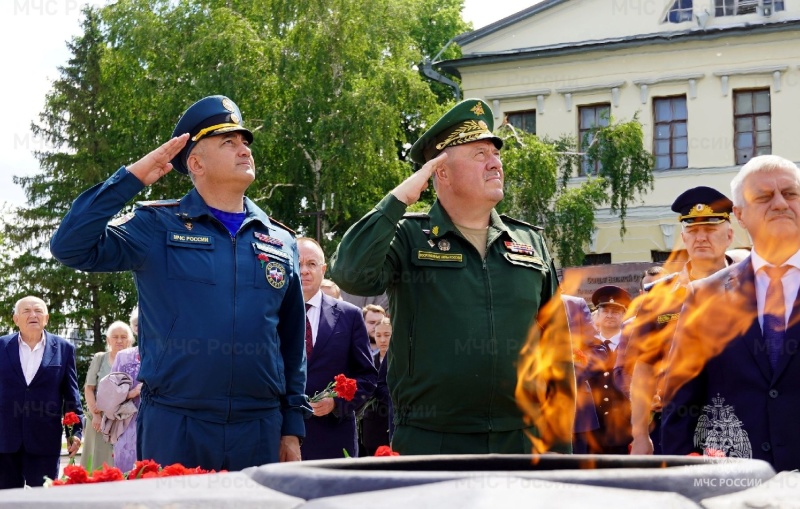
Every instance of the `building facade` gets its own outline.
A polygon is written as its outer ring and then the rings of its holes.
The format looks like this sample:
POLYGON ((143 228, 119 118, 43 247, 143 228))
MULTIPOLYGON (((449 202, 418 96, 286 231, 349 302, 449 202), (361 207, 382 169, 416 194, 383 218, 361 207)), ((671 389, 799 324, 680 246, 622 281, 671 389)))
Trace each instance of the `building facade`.
MULTIPOLYGON (((677 218, 670 208, 672 201, 687 188, 705 184, 730 196, 730 181, 741 166, 753 156, 772 153, 800 162, 800 145, 794 125, 800 106, 800 1, 766 0, 546 0, 505 19, 455 38, 462 48, 463 58, 438 63, 438 67, 461 77, 464 97, 480 97, 493 106, 496 126, 505 121, 542 137, 581 136, 593 126, 611 120, 630 120, 635 114, 644 127, 646 147, 656 156, 655 189, 644 196, 642 205, 628 208, 627 234, 620 240, 618 219, 605 210, 597 211, 596 235, 587 249, 588 259, 600 263, 662 261, 671 250, 682 249, 677 218)), ((747 234, 737 226, 732 249, 751 246, 747 234)), ((597 169, 585 165, 574 179, 577 184, 597 169)))

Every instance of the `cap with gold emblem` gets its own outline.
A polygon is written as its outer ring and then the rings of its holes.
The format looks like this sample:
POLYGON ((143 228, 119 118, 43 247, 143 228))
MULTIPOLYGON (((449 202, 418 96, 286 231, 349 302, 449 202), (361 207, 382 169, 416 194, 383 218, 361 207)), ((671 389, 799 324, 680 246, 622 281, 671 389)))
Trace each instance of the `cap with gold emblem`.
POLYGON ((251 144, 253 140, 253 134, 243 126, 241 113, 237 105, 230 99, 221 95, 215 95, 201 99, 189 107, 180 118, 173 132, 173 138, 188 132, 190 136, 185 146, 171 162, 174 168, 180 173, 188 174, 186 163, 190 153, 198 141, 204 138, 234 131, 241 131, 246 140, 251 144))
POLYGON ((671 210, 680 214, 679 221, 686 225, 709 224, 716 224, 730 220, 733 204, 725 195, 712 188, 704 186, 699 186, 686 191, 676 198, 672 205, 671 210))
POLYGON ((631 302, 631 297, 629 293, 620 287, 612 285, 607 285, 599 288, 592 294, 592 302, 595 307, 616 306, 626 310, 631 302))
POLYGON ((478 99, 466 99, 456 105, 443 116, 414 143, 409 154, 412 160, 421 165, 434 158, 446 147, 460 145, 484 139, 492 141, 496 148, 500 149, 503 144, 503 140, 492 133, 493 127, 493 114, 488 104, 478 99))

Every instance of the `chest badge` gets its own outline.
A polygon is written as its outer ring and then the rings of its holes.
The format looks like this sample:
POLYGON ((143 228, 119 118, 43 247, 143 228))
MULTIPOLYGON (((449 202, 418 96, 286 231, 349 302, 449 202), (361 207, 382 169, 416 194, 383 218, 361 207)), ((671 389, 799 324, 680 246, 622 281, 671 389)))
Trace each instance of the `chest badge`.
POLYGON ((282 288, 286 282, 286 270, 280 263, 274 262, 270 262, 266 264, 265 270, 266 278, 270 285, 275 288, 278 289, 282 288))
POLYGON ((187 221, 184 224, 185 228, 190 231, 193 229, 193 225, 191 222, 187 221))
POLYGON ((437 245, 440 251, 446 252, 449 251, 451 246, 449 241, 445 239, 440 239, 442 240, 439 240, 437 245))
POLYGON ((282 241, 278 239, 259 232, 254 232, 254 236, 260 241, 280 248, 284 245, 282 241))
POLYGON ((532 245, 524 244, 516 242, 505 241, 504 244, 507 250, 513 253, 533 256, 535 253, 534 247, 532 245))

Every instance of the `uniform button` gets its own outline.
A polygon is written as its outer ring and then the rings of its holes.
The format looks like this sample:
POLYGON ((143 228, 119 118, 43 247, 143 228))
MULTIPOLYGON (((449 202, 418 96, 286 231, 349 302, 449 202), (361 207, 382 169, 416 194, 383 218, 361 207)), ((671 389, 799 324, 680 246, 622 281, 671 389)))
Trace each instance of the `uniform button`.
POLYGON ((771 450, 771 446, 770 443, 766 442, 764 442, 761 446, 762 450, 765 452, 767 452, 771 450))
POLYGON ((604 412, 604 415, 608 415, 608 412, 604 412))
POLYGON ((606 385, 602 386, 606 389, 608 389, 608 385, 606 385))
POLYGON ((779 394, 779 393, 780 392, 775 389, 771 389, 768 394, 772 398, 777 398, 779 394))
POLYGON ((609 398, 604 398, 603 401, 608 402, 609 400, 609 398))
POLYGON ((604 377, 605 377, 609 376, 609 372, 604 372, 604 377))

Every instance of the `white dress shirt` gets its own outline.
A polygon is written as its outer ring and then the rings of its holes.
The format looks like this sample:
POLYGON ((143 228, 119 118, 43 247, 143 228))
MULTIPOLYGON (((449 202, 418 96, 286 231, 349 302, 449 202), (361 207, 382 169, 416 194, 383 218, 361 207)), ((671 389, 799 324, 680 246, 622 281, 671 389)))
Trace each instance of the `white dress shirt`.
POLYGON ((308 319, 311 326, 312 334, 312 344, 316 346, 318 328, 321 314, 322 292, 320 289, 306 304, 310 306, 306 313, 308 319))
POLYGON ((20 361, 21 365, 27 385, 29 385, 36 374, 42 362, 45 344, 45 335, 43 331, 41 339, 32 349, 23 341, 21 333, 18 338, 20 361))
MULTIPOLYGON (((785 322, 786 324, 794 307, 794 303, 800 287, 800 251, 798 251, 782 265, 791 267, 783 276, 781 280, 783 287, 785 303, 785 322)), ((755 276, 755 284, 757 303, 758 320, 763 332, 763 316, 767 290, 770 283, 770 279, 766 272, 761 269, 765 266, 773 266, 765 260, 753 249, 751 253, 751 258, 755 276)))
POLYGON ((604 337, 602 333, 598 331, 597 336, 601 342, 608 341, 610 342, 608 346, 610 351, 612 352, 616 350, 618 346, 621 339, 621 329, 619 332, 612 336, 608 338, 604 337))

